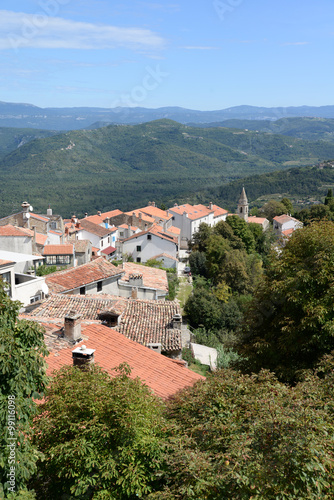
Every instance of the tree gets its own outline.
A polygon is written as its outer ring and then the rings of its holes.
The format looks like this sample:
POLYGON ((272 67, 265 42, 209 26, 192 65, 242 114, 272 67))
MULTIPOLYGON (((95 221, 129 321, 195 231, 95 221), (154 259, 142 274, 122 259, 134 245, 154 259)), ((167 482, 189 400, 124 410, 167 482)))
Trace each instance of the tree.
POLYGON ((231 216, 228 216, 226 220, 227 224, 229 224, 233 230, 234 234, 241 239, 245 246, 247 253, 251 253, 255 248, 255 244, 254 237, 251 230, 250 230, 246 221, 235 215, 231 216))
POLYGON ((207 247, 207 242, 209 238, 212 233, 212 229, 208 224, 201 222, 198 229, 192 236, 192 240, 189 244, 190 249, 194 251, 196 250, 200 252, 205 252, 207 247))
POLYGON ((276 216, 278 216, 286 213, 286 206, 282 203, 275 200, 270 200, 262 206, 260 210, 260 216, 266 217, 271 223, 273 219, 276 216))
POLYGON ((286 197, 284 197, 281 201, 281 202, 286 208, 286 213, 291 215, 293 212, 293 205, 290 199, 286 197))
POLYGON ((243 364, 244 369, 257 372, 262 368, 273 370, 281 380, 293 383, 304 370, 313 367, 323 355, 330 352, 334 347, 334 223, 321 220, 295 232, 280 254, 272 253, 267 272, 252 301, 245 315, 241 333, 239 352, 246 360, 243 364))
POLYGON ((334 448, 332 436, 334 431, 332 406, 333 392, 333 362, 329 360, 323 370, 329 370, 321 377, 310 373, 307 381, 293 388, 278 382, 274 375, 266 371, 250 376, 228 369, 218 371, 202 382, 176 395, 168 405, 167 417, 170 423, 169 440, 166 451, 167 468, 164 473, 165 489, 148 497, 152 499, 167 500, 184 498, 194 500, 207 498, 213 500, 225 499, 292 500, 331 500, 334 486, 333 454, 334 448))
POLYGON ((35 440, 46 459, 39 463, 39 470, 35 480, 35 486, 40 498, 56 500, 64 495, 68 497, 119 500, 145 497, 158 485, 164 423, 162 415, 162 406, 158 399, 138 378, 134 380, 128 377, 130 371, 128 365, 121 365, 118 369, 118 374, 114 379, 97 366, 85 371, 75 367, 65 367, 56 374, 48 391, 47 397, 40 409, 39 417, 35 424, 36 431, 35 440))
POLYGON ((31 442, 33 417, 36 413, 36 404, 33 399, 39 397, 43 392, 47 383, 44 358, 48 353, 44 341, 44 330, 36 323, 18 319, 18 315, 21 304, 17 301, 12 301, 7 294, 4 282, 0 278, 0 427, 2 431, 0 439, 0 498, 5 494, 10 496, 10 492, 16 492, 17 498, 21 496, 27 499, 34 498, 33 493, 26 492, 26 486, 30 477, 36 471, 36 462, 39 456, 36 448, 31 442), (14 470, 15 474, 15 486, 8 482, 8 474, 14 470))
POLYGON ((206 263, 206 255, 204 252, 200 252, 195 250, 195 251, 191 252, 190 256, 189 257, 189 263, 192 275, 194 276, 199 275, 204 277, 208 277, 208 271, 206 263))

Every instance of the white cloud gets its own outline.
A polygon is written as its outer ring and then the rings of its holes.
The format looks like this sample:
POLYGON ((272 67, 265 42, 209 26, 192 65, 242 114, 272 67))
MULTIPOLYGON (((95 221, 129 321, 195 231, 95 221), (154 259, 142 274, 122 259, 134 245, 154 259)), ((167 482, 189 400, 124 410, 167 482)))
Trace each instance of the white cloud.
POLYGON ((190 50, 218 50, 218 47, 204 46, 184 46, 183 49, 190 50))
POLYGON ((164 39, 148 29, 132 27, 121 27, 73 21, 58 17, 49 16, 41 11, 35 14, 19 13, 0 9, 0 50, 24 48, 61 49, 106 49, 118 47, 128 48, 136 50, 141 49, 161 49, 164 45, 164 39))
POLYGON ((283 46, 300 46, 309 44, 309 42, 286 42, 281 45, 283 46))

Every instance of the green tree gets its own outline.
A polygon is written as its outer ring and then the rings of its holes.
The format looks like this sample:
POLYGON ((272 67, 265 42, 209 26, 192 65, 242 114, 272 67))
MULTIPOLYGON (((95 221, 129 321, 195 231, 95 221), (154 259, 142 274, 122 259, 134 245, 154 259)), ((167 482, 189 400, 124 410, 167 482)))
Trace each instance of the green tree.
POLYGON ((212 500, 227 499, 247 500, 252 498, 260 500, 331 500, 334 486, 333 454, 334 448, 332 436, 334 431, 332 406, 333 390, 333 362, 322 369, 330 372, 321 378, 311 373, 306 382, 292 389, 278 382, 273 375, 265 371, 257 375, 247 376, 228 369, 221 370, 210 376, 206 381, 178 394, 168 405, 168 416, 171 427, 166 453, 167 466, 164 480, 165 486, 164 490, 148 497, 152 499, 185 499, 194 500, 207 498, 212 500))
POLYGON ((208 271, 206 263, 206 254, 203 252, 198 251, 194 250, 196 251, 192 251, 189 257, 189 265, 193 276, 199 275, 204 277, 208 277, 208 271))
POLYGON ((193 234, 192 240, 189 244, 190 249, 194 251, 196 250, 200 252, 205 252, 207 247, 207 243, 209 238, 212 233, 212 229, 208 224, 204 223, 200 223, 198 230, 193 234))
POLYGON ((260 210, 260 216, 265 217, 271 222, 275 216, 278 216, 286 213, 286 206, 281 202, 279 202, 275 200, 270 200, 262 206, 260 210))
POLYGON ((21 304, 17 301, 12 301, 6 293, 5 285, 0 278, 0 427, 2 431, 0 439, 0 498, 15 492, 15 498, 34 498, 33 493, 26 492, 26 487, 30 477, 36 470, 36 462, 39 456, 36 448, 31 442, 33 417, 36 413, 36 404, 33 399, 43 393, 47 383, 44 358, 48 353, 44 341, 44 330, 36 323, 18 319, 18 315, 21 304), (15 486, 9 483, 10 466, 15 467, 15 486))
POLYGON ((333 196, 332 189, 328 189, 327 195, 326 195, 324 204, 327 205, 328 205, 332 202, 333 198, 333 196))
POLYGON ((286 197, 284 197, 281 201, 281 202, 286 208, 286 213, 288 214, 292 214, 293 212, 293 205, 290 199, 286 197))
POLYGON ((239 352, 245 359, 243 368, 252 371, 258 371, 263 367, 274 371, 280 379, 289 382, 294 382, 302 370, 313 367, 323 355, 330 352, 334 347, 334 223, 327 221, 320 221, 295 232, 280 254, 272 253, 265 277, 257 290, 245 316, 241 332, 239 352))
POLYGON ((245 246, 247 253, 251 253, 255 248, 255 242, 253 234, 248 225, 246 221, 235 215, 233 216, 228 216, 226 220, 227 224, 229 224, 233 230, 234 234, 241 239, 245 246))
POLYGON ((159 474, 162 445, 162 430, 164 426, 161 403, 138 378, 134 380, 128 377, 129 367, 122 364, 117 377, 113 378, 96 366, 89 370, 83 370, 73 367, 67 367, 61 370, 55 375, 35 425, 36 431, 35 440, 46 459, 39 464, 39 471, 34 484, 40 497, 57 500, 64 495, 71 497, 102 499, 122 499, 142 498, 155 489, 159 481, 159 474))

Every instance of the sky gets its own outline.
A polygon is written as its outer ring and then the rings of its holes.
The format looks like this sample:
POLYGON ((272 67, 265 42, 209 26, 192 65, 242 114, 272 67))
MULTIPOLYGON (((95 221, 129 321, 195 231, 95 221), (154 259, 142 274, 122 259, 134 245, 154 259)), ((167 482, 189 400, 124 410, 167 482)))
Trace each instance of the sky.
POLYGON ((150 108, 174 106, 200 110, 216 110, 245 104, 265 107, 310 105, 317 106, 333 104, 334 0, 175 0, 163 2, 127 0, 2 0, 0 7, 0 101, 27 103, 42 107, 71 107, 80 106, 111 108, 119 106, 140 106, 150 108))

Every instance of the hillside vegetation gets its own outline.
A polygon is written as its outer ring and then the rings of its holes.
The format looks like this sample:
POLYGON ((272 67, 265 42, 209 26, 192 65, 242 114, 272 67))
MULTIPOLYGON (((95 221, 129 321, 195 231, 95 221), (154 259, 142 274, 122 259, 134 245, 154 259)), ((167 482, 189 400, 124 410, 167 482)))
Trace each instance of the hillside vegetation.
POLYGON ((34 206, 36 211, 45 211, 49 202, 55 211, 66 217, 75 211, 80 216, 87 212, 115 208, 127 210, 153 199, 158 203, 168 204, 192 198, 199 189, 212 188, 245 177, 295 166, 312 164, 334 156, 334 144, 319 141, 311 142, 279 135, 223 128, 200 129, 183 125, 169 120, 160 120, 140 125, 110 126, 94 130, 74 131, 46 138, 35 139, 12 152, 0 161, 0 187, 1 207, 0 216, 16 211, 20 202, 27 198, 34 206))

